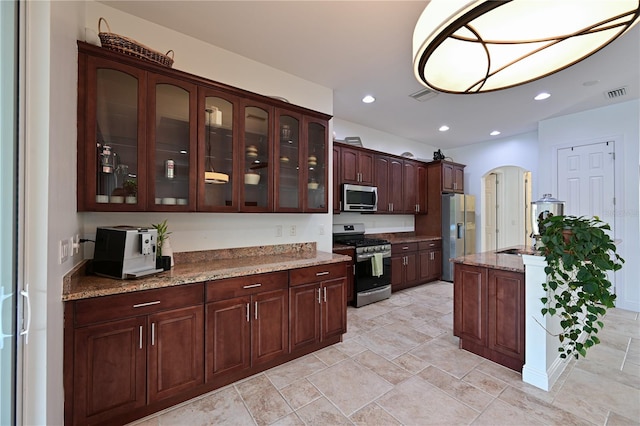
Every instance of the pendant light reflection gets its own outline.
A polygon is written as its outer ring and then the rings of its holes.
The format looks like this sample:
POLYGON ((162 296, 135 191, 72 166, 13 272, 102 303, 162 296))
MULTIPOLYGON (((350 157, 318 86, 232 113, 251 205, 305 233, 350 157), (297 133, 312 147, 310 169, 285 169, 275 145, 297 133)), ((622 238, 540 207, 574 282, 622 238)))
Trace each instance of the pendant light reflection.
POLYGON ((211 156, 211 120, 213 109, 211 108, 206 108, 207 116, 207 156, 205 164, 205 184, 226 184, 229 180, 229 176, 223 173, 215 172, 213 168, 211 156))
POLYGON ((640 12, 640 0, 591 1, 577 0, 534 1, 528 0, 496 1, 476 0, 431 0, 418 20, 413 35, 414 74, 422 84, 441 92, 466 94, 499 90, 530 82, 549 75, 566 68, 593 54, 626 32, 637 23, 640 12))

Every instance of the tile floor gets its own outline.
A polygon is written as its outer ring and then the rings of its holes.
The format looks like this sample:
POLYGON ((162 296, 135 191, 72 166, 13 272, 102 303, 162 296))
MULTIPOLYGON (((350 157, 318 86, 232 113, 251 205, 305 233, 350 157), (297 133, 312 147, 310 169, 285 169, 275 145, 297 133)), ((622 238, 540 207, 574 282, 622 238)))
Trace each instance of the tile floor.
POLYGON ((137 422, 136 426, 197 425, 458 425, 640 425, 640 321, 637 313, 616 309, 610 311, 605 320, 605 328, 599 335, 602 343, 591 349, 586 359, 571 362, 551 391, 546 392, 522 382, 520 374, 458 348, 457 338, 452 335, 452 283, 436 282, 394 294, 390 299, 357 309, 348 308, 348 332, 341 343, 243 380, 137 422))

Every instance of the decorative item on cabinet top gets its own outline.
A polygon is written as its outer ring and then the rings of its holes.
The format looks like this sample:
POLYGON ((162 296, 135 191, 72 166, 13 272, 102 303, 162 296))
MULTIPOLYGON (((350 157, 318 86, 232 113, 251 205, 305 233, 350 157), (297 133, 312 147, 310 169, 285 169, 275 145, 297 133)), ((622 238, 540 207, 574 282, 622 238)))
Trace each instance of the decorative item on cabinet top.
POLYGON ((222 120, 221 111, 215 107, 206 108, 208 124, 209 125, 207 135, 207 155, 205 167, 205 184, 224 184, 229 182, 229 175, 214 171, 211 152, 211 131, 210 127, 213 125, 221 126, 222 120))
POLYGON ((172 67, 174 60, 174 51, 170 50, 165 54, 156 51, 130 38, 112 33, 109 25, 105 18, 100 17, 98 24, 98 35, 100 39, 102 47, 111 50, 122 53, 168 67, 172 67), (101 22, 104 22, 107 27, 108 32, 101 32, 101 22))

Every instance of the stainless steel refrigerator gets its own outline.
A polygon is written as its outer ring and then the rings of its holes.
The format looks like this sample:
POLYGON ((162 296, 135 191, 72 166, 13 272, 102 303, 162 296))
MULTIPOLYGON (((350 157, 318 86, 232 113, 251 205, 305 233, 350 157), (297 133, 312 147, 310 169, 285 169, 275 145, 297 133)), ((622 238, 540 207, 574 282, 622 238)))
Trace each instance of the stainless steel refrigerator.
POLYGON ((442 279, 446 281, 453 281, 453 264, 449 260, 453 258, 475 253, 475 236, 476 232, 475 221, 475 197, 471 195, 459 194, 442 194, 442 227, 443 269, 442 279))

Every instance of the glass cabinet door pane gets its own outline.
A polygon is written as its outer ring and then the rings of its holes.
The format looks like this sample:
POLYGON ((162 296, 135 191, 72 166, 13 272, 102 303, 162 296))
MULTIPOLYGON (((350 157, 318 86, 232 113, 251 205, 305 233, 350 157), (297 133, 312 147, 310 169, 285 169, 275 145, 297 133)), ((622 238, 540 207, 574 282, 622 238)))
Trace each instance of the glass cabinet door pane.
POLYGON ((316 122, 310 122, 307 127, 308 139, 307 178, 307 209, 327 209, 327 178, 326 155, 327 131, 326 126, 316 122))
POLYGON ((188 91, 171 84, 156 84, 156 128, 154 176, 155 182, 155 205, 187 205, 189 201, 189 191, 190 157, 195 154, 190 152, 190 138, 189 105, 190 95, 188 91))
POLYGON ((244 181, 243 202, 245 207, 254 207, 265 208, 269 207, 269 138, 268 134, 269 128, 269 112, 261 108, 249 106, 245 108, 244 160, 243 164, 244 181))
POLYGON ((234 205, 233 194, 233 185, 234 181, 233 170, 234 161, 233 108, 233 103, 219 97, 205 97, 204 121, 205 125, 204 150, 204 176, 198 176, 198 179, 204 179, 204 205, 211 207, 229 207, 234 205))
POLYGON ((96 120, 97 152, 96 203, 122 204, 123 203, 136 204, 137 187, 138 143, 138 81, 135 77, 120 71, 102 68, 97 70, 96 120))
POLYGON ((301 207, 299 198, 300 190, 299 147, 299 120, 291 116, 285 115, 279 117, 279 156, 278 163, 279 167, 278 182, 278 207, 286 209, 298 209, 301 207))

